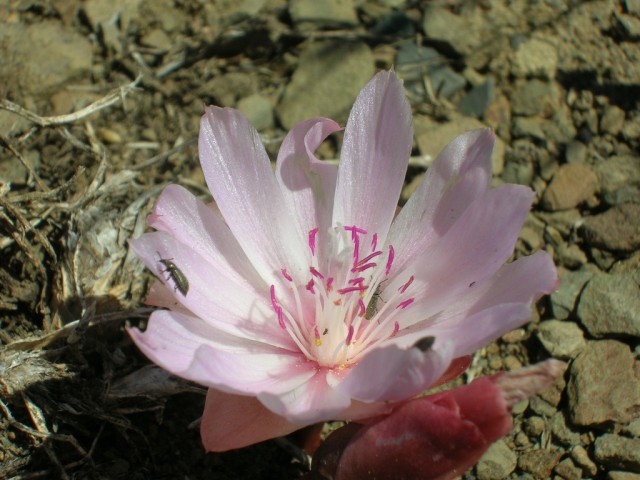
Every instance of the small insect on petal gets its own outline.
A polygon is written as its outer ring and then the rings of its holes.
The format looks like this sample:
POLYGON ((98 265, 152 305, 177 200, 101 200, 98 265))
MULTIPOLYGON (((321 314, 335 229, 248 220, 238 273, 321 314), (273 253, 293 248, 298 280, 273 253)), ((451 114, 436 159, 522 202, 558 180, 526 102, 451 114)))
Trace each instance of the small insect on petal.
MULTIPOLYGON (((182 271, 177 267, 175 263, 171 261, 173 259, 164 259, 160 258, 159 260, 167 269, 163 271, 169 274, 169 278, 173 279, 174 285, 174 289, 180 292, 184 296, 186 296, 189 289, 189 283, 186 277, 182 271)), ((159 257, 161 255, 158 253, 159 257)))

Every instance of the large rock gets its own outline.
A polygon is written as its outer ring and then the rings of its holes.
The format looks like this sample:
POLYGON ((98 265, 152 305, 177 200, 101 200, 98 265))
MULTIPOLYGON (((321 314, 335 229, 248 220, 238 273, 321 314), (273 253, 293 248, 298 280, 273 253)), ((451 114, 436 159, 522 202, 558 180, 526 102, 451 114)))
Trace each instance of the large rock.
POLYGON ((443 7, 434 5, 429 7, 424 11, 423 28, 427 39, 443 44, 457 53, 461 55, 466 55, 472 53, 480 46, 482 41, 480 28, 474 18, 465 17, 455 14, 443 7))
POLYGON ((545 348, 553 357, 563 359, 575 358, 584 348, 586 344, 582 330, 574 322, 554 320, 549 320, 541 323, 538 328, 537 337, 545 348))
POLYGON ((358 93, 374 74, 374 59, 371 51, 367 45, 361 42, 350 42, 329 40, 308 44, 301 54, 298 66, 285 90, 283 97, 277 107, 276 112, 283 126, 289 129, 302 120, 317 116, 324 116, 340 122, 345 122, 358 93))
POLYGON ((611 251, 621 251, 630 252, 640 248, 640 204, 632 203, 625 203, 627 204, 617 205, 603 213, 586 218, 582 227, 583 235, 588 244, 595 247, 611 251))
POLYGON ((573 208, 593 197, 598 187, 598 178, 591 167, 587 165, 575 163, 562 165, 555 174, 550 184, 544 193, 542 200, 543 208, 553 211, 573 208))
POLYGON ((610 157, 596 164, 595 169, 600 181, 600 194, 606 203, 612 205, 629 202, 633 202, 640 203, 640 157, 632 155, 619 155, 610 157))
POLYGON ((570 378, 567 388, 569 406, 572 422, 577 425, 585 426, 596 425, 608 422, 626 423, 640 413, 640 380, 638 376, 633 354, 627 345, 613 340, 589 342, 584 350, 574 361, 570 370, 570 378))
POLYGON ((19 98, 26 94, 45 95, 70 82, 85 77, 87 82, 93 59, 93 47, 87 38, 64 26, 58 21, 43 21, 26 26, 22 24, 5 24, 0 29, 0 43, 3 52, 0 56, 0 84, 4 84, 5 88, 3 95, 10 95, 15 98, 19 98))
POLYGON ((558 54, 554 46, 540 39, 533 38, 521 44, 515 52, 512 64, 512 73, 518 77, 541 77, 551 79, 555 77, 558 64, 558 54))
POLYGON ((597 439, 595 443, 595 458, 604 465, 612 469, 630 470, 636 472, 640 472, 640 439, 636 438, 633 439, 613 434, 605 434, 597 439))
POLYGON ((578 316, 591 335, 597 338, 614 335, 619 335, 640 337, 640 268, 632 271, 616 274, 597 273, 586 285, 580 298, 577 311, 578 316))

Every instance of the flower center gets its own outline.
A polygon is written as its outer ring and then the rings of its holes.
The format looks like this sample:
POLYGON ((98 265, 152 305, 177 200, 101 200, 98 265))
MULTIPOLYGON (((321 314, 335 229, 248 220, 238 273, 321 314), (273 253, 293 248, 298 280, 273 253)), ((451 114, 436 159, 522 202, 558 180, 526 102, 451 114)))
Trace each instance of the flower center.
POLYGON ((415 301, 408 291, 414 279, 413 275, 390 294, 385 288, 394 264, 394 249, 392 245, 379 251, 377 234, 368 235, 366 231, 356 226, 334 227, 321 239, 318 227, 310 231, 308 241, 311 257, 308 282, 298 285, 284 267, 280 270, 283 277, 290 286, 289 291, 276 293, 276 286, 271 284, 270 293, 271 303, 280 328, 286 330, 305 356, 320 367, 344 369, 356 363, 364 352, 395 336, 401 328, 397 315, 415 301))

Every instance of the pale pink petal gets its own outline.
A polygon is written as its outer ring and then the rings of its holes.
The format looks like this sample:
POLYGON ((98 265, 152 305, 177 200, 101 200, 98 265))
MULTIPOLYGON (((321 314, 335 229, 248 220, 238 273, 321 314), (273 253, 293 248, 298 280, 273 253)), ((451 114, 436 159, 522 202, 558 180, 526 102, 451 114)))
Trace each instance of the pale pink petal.
POLYGON ((327 231, 331 225, 334 195, 336 185, 337 167, 317 159, 314 154, 315 151, 329 134, 341 129, 335 121, 323 118, 315 118, 298 123, 288 134, 281 145, 276 165, 276 177, 289 210, 296 213, 296 218, 302 232, 308 234, 311 230, 318 228, 318 244, 322 245, 327 231))
POLYGON ((333 213, 333 224, 349 226, 355 225, 372 234, 377 232, 379 245, 383 245, 391 223, 405 176, 412 144, 413 131, 410 107, 404 93, 403 85, 394 72, 379 72, 361 91, 352 109, 345 129, 333 213))
POLYGON ((182 304, 186 309, 218 329, 233 335, 248 338, 286 348, 297 348, 289 335, 279 327, 277 319, 267 298, 268 291, 256 291, 246 283, 236 283, 233 278, 229 278, 226 273, 191 249, 163 232, 143 234, 140 238, 130 241, 130 246, 157 278, 162 280, 173 291, 174 299, 182 304), (174 276, 160 260, 170 260, 180 271, 188 283, 188 289, 185 295, 175 282, 174 276))
POLYGON ((491 157, 495 139, 493 132, 488 129, 479 129, 461 135, 445 147, 433 164, 427 171, 419 186, 393 222, 388 241, 395 249, 395 271, 400 271, 410 260, 424 251, 447 232, 473 201, 485 193, 489 188, 492 168, 491 157))
POLYGON ((187 378, 184 373, 191 365, 200 346, 206 345, 230 352, 245 354, 279 352, 274 347, 247 339, 233 336, 214 328, 199 318, 174 311, 158 310, 151 314, 146 331, 141 331, 136 328, 128 328, 127 331, 140 350, 155 363, 175 375, 187 378))
POLYGON ((259 134, 239 111, 208 106, 201 121, 199 148, 201 163, 207 184, 229 228, 260 275, 269 284, 282 283, 280 272, 283 267, 301 282, 307 280, 309 251, 306 241, 307 232, 300 232, 296 222, 290 222, 293 212, 289 211, 275 178, 267 155, 261 142, 259 134))
POLYGON ((258 395, 258 399, 271 411, 286 418, 295 423, 310 424, 338 417, 340 413, 349 407, 352 400, 346 395, 329 386, 327 382, 327 369, 318 369, 315 375, 304 383, 284 394, 276 394, 264 393, 258 395))
POLYGON ((267 394, 277 396, 286 396, 289 392, 299 388, 309 383, 315 374, 314 364, 307 361, 301 353, 272 348, 268 351, 262 346, 248 352, 231 352, 202 344, 195 353, 194 358, 187 371, 181 375, 202 385, 208 386, 227 393, 242 395, 256 395, 267 394))
POLYGON ((234 395, 221 392, 214 389, 209 389, 201 424, 201 438, 206 451, 213 452, 220 452, 240 448, 270 439, 286 435, 302 427, 288 421, 282 416, 274 414, 266 408, 254 397, 234 395))
POLYGON ((165 232, 171 235, 180 242, 191 247, 195 251, 215 265, 225 274, 239 283, 249 282, 256 287, 268 288, 259 276, 228 227, 218 213, 198 199, 186 189, 178 185, 170 185, 165 188, 155 204, 153 212, 147 219, 148 224, 157 230, 165 232))
POLYGON ((429 345, 432 341, 423 338, 423 342, 418 342, 413 346, 406 348, 400 348, 394 344, 388 344, 369 353, 348 373, 346 377, 336 388, 341 392, 355 399, 366 402, 376 402, 385 401, 394 402, 401 401, 416 395, 436 382, 447 370, 452 360, 453 349, 451 344, 436 339, 437 344, 429 345))
POLYGON ((426 252, 412 260, 405 273, 389 283, 391 293, 402 284, 410 274, 415 274, 415 279, 407 293, 415 296, 415 302, 402 312, 401 328, 443 311, 465 293, 474 282, 478 283, 494 274, 511 255, 523 223, 528 213, 534 194, 529 188, 516 185, 505 185, 497 189, 489 191, 473 202, 441 239, 426 252))

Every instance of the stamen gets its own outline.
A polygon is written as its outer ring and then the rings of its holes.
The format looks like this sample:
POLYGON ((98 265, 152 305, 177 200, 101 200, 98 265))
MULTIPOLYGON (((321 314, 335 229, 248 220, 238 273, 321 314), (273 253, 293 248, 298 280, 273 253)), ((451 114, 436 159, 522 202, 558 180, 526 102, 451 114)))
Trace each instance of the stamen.
POLYGON ((314 280, 312 279, 307 283, 306 288, 307 290, 313 294, 315 294, 314 285, 314 280))
POLYGON ((372 243, 371 250, 374 251, 376 250, 378 238, 377 233, 374 233, 372 237, 372 243))
POLYGON ((354 225, 355 226, 345 226, 344 229, 346 231, 350 231, 352 234, 352 238, 354 241, 358 234, 363 234, 363 235, 367 233, 367 231, 359 228, 354 225))
POLYGON ((347 287, 341 289, 337 289, 340 294, 344 294, 356 291, 365 291, 368 287, 360 285, 357 286, 347 287))
POLYGON ((399 330, 399 323, 396 321, 394 324, 394 329, 392 333, 389 338, 392 338, 396 336, 399 330))
POLYGON ((316 325, 314 328, 315 342, 314 342, 316 347, 320 347, 322 344, 322 340, 318 329, 316 325))
POLYGON ((350 284, 355 285, 363 285, 361 284, 365 281, 364 277, 356 277, 358 278, 351 279, 347 282, 350 284))
POLYGON ((310 270, 311 274, 316 277, 320 279, 324 279, 324 275, 321 274, 317 269, 312 266, 311 265, 310 270))
POLYGON ((351 342, 353 337, 354 331, 354 327, 351 325, 350 324, 347 337, 345 343, 347 344, 345 345, 350 345, 351 342))
POLYGON ((316 238, 317 232, 318 234, 319 228, 317 227, 309 231, 309 238, 308 238, 310 250, 311 250, 312 256, 315 256, 316 238))
POLYGON ((331 292, 333 289, 332 284, 333 286, 334 279, 333 277, 329 277, 327 280, 326 285, 326 290, 327 292, 331 292))
POLYGON ((414 298, 410 298, 406 300, 397 305, 396 309, 404 309, 408 306, 414 302, 414 298))
POLYGON ((360 266, 354 267, 351 270, 352 273, 359 273, 366 270, 377 266, 377 264, 373 262, 360 266))
POLYGON ((293 278, 287 273, 286 268, 282 268, 281 271, 281 272, 285 279, 291 282, 293 281, 293 278))
POLYGON ((399 288, 399 293, 404 293, 414 280, 414 276, 412 275, 409 279, 404 285, 399 288))
POLYGON ((385 275, 387 275, 388 277, 394 258, 394 248, 390 243, 389 248, 389 253, 387 262, 385 270, 385 275))
POLYGON ((271 301, 274 311, 277 313, 279 308, 275 294, 275 285, 271 285, 270 289, 270 293, 271 301))
POLYGON ((373 251, 375 252, 371 254, 366 257, 359 262, 359 264, 363 264, 376 257, 383 254, 383 252, 381 251, 373 251))
POLYGON ((366 311, 366 307, 362 298, 359 298, 358 303, 359 309, 359 313, 357 314, 361 317, 365 315, 366 311))
POLYGON ((283 330, 286 330, 286 325, 284 321, 284 316, 283 311, 281 307, 278 307, 276 314, 277 313, 278 322, 280 326, 283 330))

